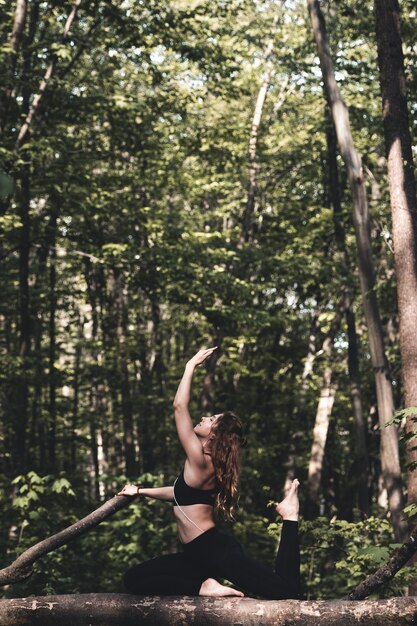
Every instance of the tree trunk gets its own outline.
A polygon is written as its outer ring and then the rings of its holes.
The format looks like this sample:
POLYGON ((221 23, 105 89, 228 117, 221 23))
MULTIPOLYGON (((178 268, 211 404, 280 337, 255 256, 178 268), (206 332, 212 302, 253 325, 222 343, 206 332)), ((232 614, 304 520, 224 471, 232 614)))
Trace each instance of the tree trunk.
MULTIPOLYGON (((391 208, 400 326, 400 341, 403 379, 404 383, 404 403, 406 407, 417 406, 417 207, 413 157, 408 115, 404 63, 400 30, 400 8, 397 0, 375 0, 376 28, 378 51, 378 60, 383 109, 384 126, 391 208)), ((417 453, 414 440, 407 445, 407 462, 412 464, 408 471, 408 502, 414 504, 417 500, 417 473, 413 468, 417 461, 417 453)), ((407 433, 415 430, 415 422, 409 416, 406 426, 407 433)))
POLYGON ((342 309, 339 309, 328 333, 323 342, 321 351, 324 355, 326 360, 323 376, 323 381, 320 393, 320 398, 318 403, 313 434, 313 439, 308 470, 308 498, 306 510, 306 516, 308 520, 314 517, 319 513, 319 499, 321 487, 321 480, 325 448, 330 418, 333 406, 336 388, 332 380, 332 370, 329 363, 332 348, 335 335, 340 327, 342 313, 342 309))
POLYGON ((7 68, 7 61, 5 64, 6 74, 1 96, 0 101, 0 134, 3 132, 6 125, 10 100, 13 88, 13 81, 19 47, 26 23, 27 9, 27 0, 17 0, 12 31, 10 39, 11 52, 7 68))
POLYGON ((24 165, 22 170, 21 183, 21 194, 19 206, 21 224, 19 242, 19 292, 20 326, 19 353, 21 364, 19 370, 19 378, 16 384, 16 419, 15 439, 16 467, 23 469, 26 449, 26 432, 28 420, 29 380, 29 358, 31 346, 31 321, 29 295, 29 264, 30 242, 30 180, 29 165, 24 165))
POLYGON ((247 598, 224 598, 136 596, 127 594, 101 594, 93 593, 9 599, 0 601, 0 619, 3 626, 33 626, 37 625, 48 626, 132 626, 228 626, 235 624, 242 626, 410 626, 417 618, 417 598, 395 598, 357 603, 344 600, 332 601, 298 601, 294 600, 276 601, 247 598))
POLYGON ((112 297, 115 309, 116 323, 117 357, 119 374, 119 388, 121 399, 121 404, 123 419, 123 437, 126 472, 127 477, 134 478, 138 473, 138 464, 136 459, 135 440, 133 422, 133 408, 131 398, 130 382, 127 351, 126 347, 127 343, 127 310, 123 290, 122 277, 120 273, 113 270, 110 274, 110 284, 112 293, 112 297))
MULTIPOLYGON (((361 161, 353 142, 347 108, 342 98, 336 79, 328 45, 324 19, 318 0, 307 0, 308 7, 318 51, 327 99, 330 106, 335 127, 340 151, 346 167, 353 200, 353 213, 358 255, 358 264, 364 312, 367 324, 371 361, 374 369, 379 421, 381 427, 391 419, 394 413, 394 405, 392 387, 384 347, 382 329, 376 297, 370 231, 370 223, 366 191, 364 183, 361 161)), ((406 532, 406 525, 402 517, 403 500, 397 431, 393 426, 381 429, 381 463, 384 480, 387 490, 394 531, 397 540, 402 540, 406 532)))
MULTIPOLYGON (((239 244, 241 245, 249 241, 250 236, 252 229, 252 220, 255 207, 255 197, 257 184, 258 162, 257 151, 258 133, 264 104, 271 79, 273 68, 273 63, 271 57, 275 40, 272 36, 267 45, 264 55, 264 72, 262 78, 262 83, 260 88, 258 94, 253 117, 248 149, 249 159, 249 179, 247 200, 242 222, 242 227, 239 244)), ((275 15, 273 27, 274 31, 279 17, 275 15)))
POLYGON ((358 507, 361 518, 366 518, 370 512, 370 502, 368 482, 369 472, 369 459, 368 455, 366 425, 363 414, 361 397, 359 365, 358 364, 358 346, 355 319, 353 308, 350 305, 346 310, 346 318, 348 333, 348 369, 353 413, 355 425, 355 436, 356 448, 355 452, 356 462, 356 466, 355 477, 357 485, 358 507))
POLYGON ((309 337, 307 355, 304 362, 303 372, 301 378, 301 384, 299 392, 297 396, 297 402, 294 412, 294 422, 300 426, 291 434, 291 438, 289 442, 288 460, 285 462, 286 474, 285 482, 283 490, 284 496, 287 495, 293 481, 297 474, 297 459, 301 441, 303 436, 303 432, 307 419, 305 408, 309 380, 312 373, 315 360, 317 355, 316 344, 316 337, 318 330, 318 322, 319 310, 315 309, 312 315, 311 326, 309 337))
MULTIPOLYGON (((368 482, 369 466, 367 446, 366 425, 363 416, 360 383, 358 349, 358 345, 355 320, 353 291, 351 283, 351 273, 349 256, 346 245, 345 230, 343 225, 341 199, 337 158, 337 141, 333 122, 330 115, 328 115, 326 136, 328 152, 329 179, 331 203, 333 210, 333 219, 335 231, 335 239, 340 257, 341 272, 343 277, 345 293, 345 312, 348 341, 348 370, 352 408, 355 424, 355 440, 356 446, 355 453, 356 459, 355 478, 357 482, 358 506, 361 517, 368 516, 370 508, 368 482)), ((326 110, 330 113, 327 105, 326 110)))
POLYGON ((70 448, 69 461, 68 465, 71 472, 75 472, 77 467, 77 429, 79 418, 80 381, 81 373, 81 348, 84 329, 84 325, 80 316, 78 323, 79 330, 75 346, 74 367, 73 388, 73 398, 71 414, 70 448))
POLYGON ((55 321, 57 304, 56 285, 56 262, 57 258, 56 251, 56 241, 57 213, 53 209, 50 219, 48 240, 49 242, 49 330, 49 380, 48 426, 48 465, 50 470, 56 470, 56 422, 57 418, 56 411, 56 398, 57 372, 55 367, 56 351, 56 325, 55 321))
POLYGON ((328 429, 336 391, 335 385, 332 382, 332 369, 326 365, 323 377, 323 383, 320 394, 313 433, 313 439, 308 470, 308 497, 309 503, 307 509, 308 511, 307 520, 319 514, 319 501, 324 455, 327 438, 328 429))

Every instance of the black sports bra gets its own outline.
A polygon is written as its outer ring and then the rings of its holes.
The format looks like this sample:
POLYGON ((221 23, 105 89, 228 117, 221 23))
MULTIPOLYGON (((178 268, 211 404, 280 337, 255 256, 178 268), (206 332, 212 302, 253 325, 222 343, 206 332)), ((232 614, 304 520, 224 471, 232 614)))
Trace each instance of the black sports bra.
POLYGON ((184 506, 196 504, 207 504, 214 507, 214 496, 218 493, 218 489, 214 488, 210 489, 202 489, 190 487, 184 480, 184 471, 182 470, 174 483, 173 489, 174 491, 174 503, 178 505, 184 505, 184 506))

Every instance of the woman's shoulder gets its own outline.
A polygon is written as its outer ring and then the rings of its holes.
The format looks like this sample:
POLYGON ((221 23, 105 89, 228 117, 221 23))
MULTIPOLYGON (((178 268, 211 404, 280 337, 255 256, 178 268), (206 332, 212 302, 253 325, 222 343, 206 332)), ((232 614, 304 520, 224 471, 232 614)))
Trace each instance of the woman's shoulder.
POLYGON ((215 473, 211 458, 209 458, 204 465, 196 466, 186 461, 180 475, 191 488, 202 489, 211 488, 214 484, 215 473))

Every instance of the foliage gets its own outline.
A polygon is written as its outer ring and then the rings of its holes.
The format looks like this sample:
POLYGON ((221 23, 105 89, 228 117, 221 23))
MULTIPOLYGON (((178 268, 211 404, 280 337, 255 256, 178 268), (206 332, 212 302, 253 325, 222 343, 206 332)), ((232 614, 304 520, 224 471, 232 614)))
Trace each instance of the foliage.
MULTIPOLYGON (((244 453, 241 486, 242 515, 233 531, 256 557, 271 562, 276 540, 264 532, 272 517, 266 506, 285 482, 291 457, 297 457, 296 472, 305 486, 316 410, 325 366, 329 365, 321 347, 347 290, 353 297, 357 323, 361 393, 366 418, 371 518, 356 523, 358 480, 348 367, 348 338, 344 321, 336 333, 330 365, 337 390, 322 473, 321 519, 305 524, 303 584, 312 597, 341 596, 375 564, 391 543, 380 487, 379 435, 373 379, 360 303, 350 199, 340 162, 341 219, 349 262, 348 277, 341 267, 328 174, 327 126, 319 69, 304 2, 279 3, 245 0, 114 2, 103 0, 82 4, 66 41, 61 38, 71 2, 29 2, 25 29, 15 54, 10 49, 15 2, 0 2, 0 52, 4 74, 0 97, 0 206, 2 298, 0 302, 0 561, 9 563, 21 550, 88 513, 127 479, 154 485, 171 484, 183 460, 173 425, 171 403, 184 363, 197 347, 220 344, 220 357, 213 371, 197 372, 191 414, 233 408, 245 419, 249 446, 244 453), (256 99, 263 79, 265 49, 271 36, 273 70, 257 138, 257 187, 249 242, 241 243, 242 217, 247 201, 249 163, 248 144, 256 99), (22 147, 15 150, 16 137, 52 58, 55 68, 22 147), (303 374, 313 346, 315 355, 312 373, 303 374), (336 515, 348 521, 325 522, 336 515)), ((344 96, 350 109, 353 130, 369 180, 377 288, 398 405, 402 403, 395 282, 371 2, 323 2, 344 96)), ((161 503, 141 502, 128 508, 82 539, 42 559, 33 578, 6 594, 115 590, 128 563, 178 548, 170 510, 161 503)), ((409 85, 417 83, 412 2, 402 4, 409 85)), ((411 129, 416 134, 415 89, 410 89, 411 129)))
MULTIPOLYGON (((306 597, 319 599, 345 597, 367 576, 371 574, 385 563, 394 549, 400 545, 393 542, 391 525, 388 520, 371 517, 362 521, 349 522, 342 520, 319 517, 312 521, 302 523, 302 574, 306 591, 306 597)), ((410 582, 416 576, 416 566, 406 566, 378 593, 378 597, 386 597, 404 595, 410 582)), ((272 524, 271 529, 276 531, 272 524)))

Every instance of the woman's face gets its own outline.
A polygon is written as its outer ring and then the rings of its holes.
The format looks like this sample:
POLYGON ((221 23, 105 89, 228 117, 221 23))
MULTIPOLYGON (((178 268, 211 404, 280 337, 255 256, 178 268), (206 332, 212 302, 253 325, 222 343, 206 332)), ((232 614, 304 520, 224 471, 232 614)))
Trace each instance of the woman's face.
POLYGON ((205 438, 209 436, 211 432, 212 428, 216 423, 221 414, 216 414, 214 415, 201 417, 200 421, 194 428, 194 432, 200 437, 205 438))

